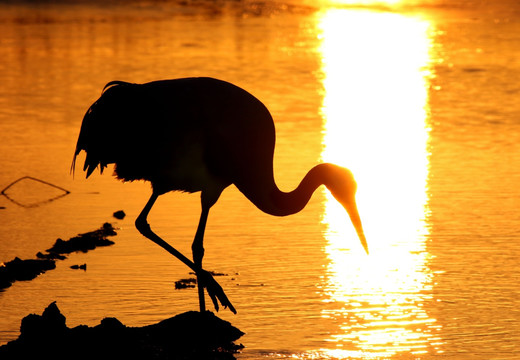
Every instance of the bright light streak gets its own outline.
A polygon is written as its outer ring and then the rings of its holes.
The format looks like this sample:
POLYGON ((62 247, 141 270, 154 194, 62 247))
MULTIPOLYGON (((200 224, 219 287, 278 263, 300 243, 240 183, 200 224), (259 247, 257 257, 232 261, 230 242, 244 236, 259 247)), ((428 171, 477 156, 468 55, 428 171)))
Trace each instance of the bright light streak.
POLYGON ((403 2, 403 0, 322 0, 326 3, 333 5, 337 5, 358 6, 390 6, 397 5, 403 2))
POLYGON ((323 316, 342 321, 341 331, 330 338, 337 351, 357 352, 361 357, 374 356, 390 356, 397 353, 420 354, 437 347, 442 343, 435 335, 439 328, 422 305, 431 298, 432 273, 428 266, 430 254, 426 250, 428 206, 428 101, 430 52, 432 25, 426 20, 390 13, 333 9, 322 14, 318 24, 321 29, 324 97, 322 112, 325 119, 322 160, 345 166, 352 170, 358 182, 358 205, 371 253, 366 257, 343 208, 328 194, 323 221, 328 227, 326 235, 328 244, 325 250, 330 258, 327 278, 323 290, 326 304, 323 316))

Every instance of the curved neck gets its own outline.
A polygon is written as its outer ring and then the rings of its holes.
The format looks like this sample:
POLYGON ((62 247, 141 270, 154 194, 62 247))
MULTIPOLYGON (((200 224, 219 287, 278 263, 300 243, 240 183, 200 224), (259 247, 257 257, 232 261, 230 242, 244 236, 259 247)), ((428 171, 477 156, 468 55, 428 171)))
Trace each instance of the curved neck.
POLYGON ((315 190, 321 185, 325 185, 337 201, 344 207, 348 214, 364 248, 368 255, 368 248, 362 225, 355 201, 356 183, 350 170, 333 164, 324 163, 316 166, 309 171, 295 190, 286 193, 278 189, 274 181, 272 172, 267 174, 263 173, 253 181, 235 184, 243 194, 261 210, 269 214, 277 216, 284 216, 296 213, 302 210, 307 204, 315 190))
POLYGON ((250 192, 240 187, 239 188, 249 200, 255 204, 262 211, 271 215, 278 216, 287 216, 301 211, 306 205, 314 192, 318 187, 326 182, 327 175, 328 164, 319 164, 311 169, 305 176, 296 189, 290 192, 283 192, 278 188, 273 179, 267 187, 260 193, 253 191, 250 192))

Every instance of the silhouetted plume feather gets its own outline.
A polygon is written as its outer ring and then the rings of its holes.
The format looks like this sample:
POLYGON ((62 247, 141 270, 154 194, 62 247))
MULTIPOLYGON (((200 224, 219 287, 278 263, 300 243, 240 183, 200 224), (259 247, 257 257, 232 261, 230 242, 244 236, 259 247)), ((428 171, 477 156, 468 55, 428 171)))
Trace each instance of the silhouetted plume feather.
MULTIPOLYGON (((87 154, 83 168, 88 178, 99 165, 101 174, 108 163, 114 162, 113 157, 115 148, 118 144, 116 135, 118 126, 122 124, 122 119, 127 111, 125 106, 121 106, 113 107, 115 96, 109 93, 114 91, 115 87, 136 86, 128 82, 118 81, 111 81, 103 87, 102 97, 92 104, 85 114, 78 139, 71 169, 74 174, 76 159, 77 155, 84 149, 87 154), (106 102, 111 102, 111 106, 105 106, 106 102)), ((124 105, 120 101, 118 105, 124 105)))

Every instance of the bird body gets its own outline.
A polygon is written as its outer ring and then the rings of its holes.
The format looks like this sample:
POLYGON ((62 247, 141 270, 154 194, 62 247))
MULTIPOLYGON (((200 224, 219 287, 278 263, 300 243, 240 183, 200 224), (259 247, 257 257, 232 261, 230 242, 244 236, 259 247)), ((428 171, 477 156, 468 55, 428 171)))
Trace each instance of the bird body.
POLYGON ((273 184, 272 167, 272 157, 274 152, 275 132, 272 118, 264 105, 249 93, 227 82, 209 78, 191 78, 158 81, 145 84, 114 82, 105 90, 101 98, 92 105, 85 116, 75 154, 84 149, 87 154, 85 169, 88 177, 98 165, 103 169, 110 163, 115 163, 115 173, 122 181, 149 180, 156 191, 163 193, 174 190, 193 192, 201 191, 217 183, 228 186, 246 173, 239 169, 250 168, 246 175, 252 178, 271 177, 273 184))
POLYGON ((272 215, 283 216, 298 212, 304 207, 317 187, 324 184, 348 212, 363 245, 368 252, 364 235, 355 202, 356 185, 350 170, 331 164, 320 164, 311 169, 293 192, 281 192, 276 185, 273 174, 273 159, 275 143, 275 130, 273 120, 265 105, 248 92, 228 82, 211 78, 186 78, 138 84, 116 81, 107 84, 101 96, 88 110, 83 119, 72 166, 74 170, 76 157, 83 149, 86 153, 84 169, 89 177, 98 165, 102 173, 107 164, 115 163, 114 173, 118 178, 125 181, 142 180, 150 181, 154 193, 135 223, 139 231, 174 255, 198 273, 199 281, 199 299, 204 310, 204 286, 218 309, 216 298, 224 305, 234 309, 218 284, 202 268, 203 236, 209 210, 226 187, 233 184, 254 204, 261 210, 272 215), (169 191, 201 192, 202 212, 193 246, 194 263, 185 257, 151 231, 146 218, 157 197, 169 191))

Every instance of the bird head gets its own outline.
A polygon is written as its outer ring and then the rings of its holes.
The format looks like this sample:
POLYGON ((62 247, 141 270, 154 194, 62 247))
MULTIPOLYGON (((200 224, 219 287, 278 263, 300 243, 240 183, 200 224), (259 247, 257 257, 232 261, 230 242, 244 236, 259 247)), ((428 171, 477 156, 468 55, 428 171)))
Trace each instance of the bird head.
POLYGON ((368 247, 357 206, 355 196, 357 188, 357 184, 351 171, 345 168, 336 165, 328 164, 328 175, 326 179, 325 185, 337 201, 344 207, 348 214, 360 240, 367 254, 369 254, 368 247))

